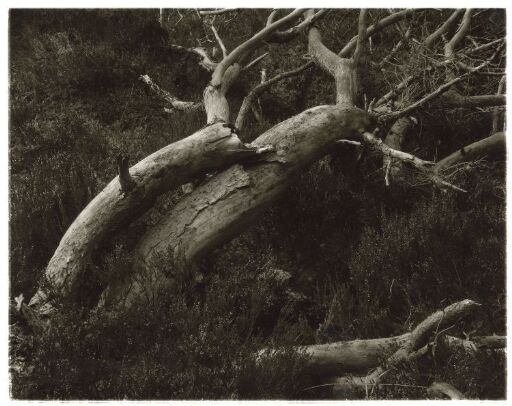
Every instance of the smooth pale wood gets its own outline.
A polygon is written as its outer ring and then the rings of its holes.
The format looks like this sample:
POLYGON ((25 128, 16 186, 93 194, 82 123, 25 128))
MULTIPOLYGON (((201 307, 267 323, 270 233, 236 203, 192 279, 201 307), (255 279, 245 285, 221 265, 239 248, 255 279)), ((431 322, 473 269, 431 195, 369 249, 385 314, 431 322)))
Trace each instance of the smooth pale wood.
POLYGON ((464 395, 457 389, 453 385, 443 382, 435 382, 427 389, 427 393, 431 396, 437 397, 441 397, 445 396, 450 398, 452 400, 458 400, 465 399, 464 395))
MULTIPOLYGON (((342 58, 327 48, 322 42, 321 34, 318 28, 311 26, 308 32, 308 50, 317 64, 334 77, 336 86, 336 104, 343 105, 353 106, 355 102, 358 89, 356 65, 352 59, 342 58)), ((307 17, 312 15, 312 9, 305 13, 307 17)))
POLYGON ((358 372, 361 373, 366 371, 379 365, 384 355, 395 350, 404 344, 409 338, 410 332, 402 335, 393 337, 349 341, 299 347, 298 351, 309 356, 308 363, 309 370, 316 375, 323 376, 330 376, 345 372, 352 373, 358 372))
MULTIPOLYGON (((119 177, 114 178, 82 211, 65 233, 47 267, 45 274, 47 281, 54 293, 67 297, 74 293, 78 279, 91 262, 91 257, 96 247, 102 244, 111 232, 136 219, 137 215, 151 207, 157 196, 191 180, 201 174, 227 166, 247 156, 247 151, 243 150, 244 146, 231 129, 218 124, 204 128, 190 136, 174 143, 150 155, 129 169, 131 177, 135 182, 133 189, 125 195, 121 189, 119 177)), ((30 306, 40 307, 46 303, 47 297, 43 289, 39 289, 29 303, 30 306)))

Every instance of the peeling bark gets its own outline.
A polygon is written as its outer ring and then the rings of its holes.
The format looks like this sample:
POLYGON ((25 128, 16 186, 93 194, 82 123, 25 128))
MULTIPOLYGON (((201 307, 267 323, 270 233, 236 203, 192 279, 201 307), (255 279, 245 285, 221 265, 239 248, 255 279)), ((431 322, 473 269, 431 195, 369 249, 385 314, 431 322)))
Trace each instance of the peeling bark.
MULTIPOLYGON (((135 220, 137 214, 152 205, 157 196, 180 185, 188 182, 200 174, 227 166, 241 159, 247 159, 248 150, 228 127, 218 124, 206 127, 192 135, 168 146, 152 154, 129 169, 124 168, 130 175, 131 187, 128 192, 124 193, 119 177, 114 178, 87 206, 79 215, 67 230, 46 269, 45 276, 55 294, 63 296, 72 295, 79 277, 91 262, 91 256, 95 249, 103 243, 109 234, 128 222, 135 220)), ((39 307, 47 303, 47 294, 41 288, 31 300, 29 305, 39 307)))
POLYGON ((269 144, 274 146, 276 154, 263 161, 243 167, 236 165, 217 175, 185 197, 154 227, 143 236, 136 250, 137 264, 135 272, 122 287, 112 289, 118 299, 104 299, 105 303, 123 301, 130 305, 138 300, 141 292, 146 292, 145 297, 154 298, 159 284, 152 281, 169 281, 168 276, 164 275, 162 263, 171 263, 173 279, 192 271, 194 261, 205 253, 227 241, 256 219, 259 213, 270 204, 286 189, 297 173, 302 169, 327 153, 338 138, 360 138, 360 131, 372 125, 364 111, 354 108, 342 108, 338 106, 320 106, 308 110, 277 125, 256 139, 251 145, 256 147, 269 144), (160 276, 145 276, 156 274, 160 276))

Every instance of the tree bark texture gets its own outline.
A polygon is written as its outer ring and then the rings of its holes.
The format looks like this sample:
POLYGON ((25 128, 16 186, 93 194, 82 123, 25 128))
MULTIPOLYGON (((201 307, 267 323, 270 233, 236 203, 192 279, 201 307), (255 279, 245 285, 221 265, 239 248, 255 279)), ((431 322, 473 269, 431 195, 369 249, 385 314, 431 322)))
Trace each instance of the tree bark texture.
MULTIPOLYGON (((46 269, 45 276, 52 290, 58 295, 69 296, 77 288, 76 283, 83 272, 91 262, 91 256, 97 246, 104 243, 109 234, 121 226, 134 220, 139 213, 152 206, 157 196, 191 180, 203 173, 215 170, 247 157, 248 151, 231 129, 221 124, 216 124, 203 129, 150 155, 129 169, 129 174, 134 183, 128 194, 122 190, 119 176, 113 179, 86 207, 67 230, 46 269)), ((43 289, 39 289, 28 305, 38 307, 47 303, 47 295, 43 289)))
POLYGON ((191 270, 195 260, 205 253, 225 242, 240 232, 249 224, 288 187, 294 176, 307 166, 327 153, 337 139, 346 138, 361 139, 360 131, 371 127, 371 123, 365 112, 354 107, 320 106, 308 110, 277 125, 256 139, 251 145, 255 147, 269 144, 274 146, 276 153, 274 157, 248 165, 235 165, 217 175, 185 197, 156 225, 143 236, 136 250, 136 264, 134 273, 121 288, 112 289, 117 299, 129 305, 137 302, 137 296, 156 298, 155 291, 163 284, 169 283, 169 275, 165 275, 163 263, 170 263, 173 277, 184 274, 191 270))

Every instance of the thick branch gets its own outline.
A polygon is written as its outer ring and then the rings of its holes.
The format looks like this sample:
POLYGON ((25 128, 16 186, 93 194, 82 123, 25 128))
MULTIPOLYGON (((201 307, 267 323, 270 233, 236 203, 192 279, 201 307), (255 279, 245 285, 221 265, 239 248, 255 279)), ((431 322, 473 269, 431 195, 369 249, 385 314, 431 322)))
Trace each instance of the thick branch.
POLYGON ((446 58, 452 58, 455 54, 455 50, 458 45, 464 38, 468 32, 470 27, 471 21, 471 15, 472 11, 471 9, 467 9, 464 14, 462 21, 457 31, 451 39, 445 46, 444 50, 446 58))
POLYGON ((296 19, 303 13, 304 9, 297 9, 284 17, 264 28, 248 40, 237 47, 226 57, 219 63, 212 76, 211 84, 214 88, 221 85, 225 71, 232 65, 239 60, 241 56, 253 50, 254 47, 269 37, 274 32, 283 26, 296 19))
POLYGON ((506 103, 506 95, 499 94, 493 95, 485 95, 465 96, 461 95, 456 92, 447 92, 439 98, 439 99, 436 103, 437 106, 442 107, 461 107, 466 108, 485 107, 504 106, 506 103))
MULTIPOLYGON (((356 68, 353 60, 340 57, 330 50, 323 44, 321 34, 318 28, 311 26, 308 33, 308 51, 318 65, 334 77, 336 85, 336 103, 340 105, 354 105, 358 89, 356 73, 356 68)), ((306 19, 314 12, 311 10, 306 11, 306 19)))
POLYGON ((453 12, 447 20, 435 31, 427 37, 423 43, 427 48, 431 48, 434 42, 443 35, 448 32, 451 27, 458 19, 463 12, 464 14, 464 9, 458 9, 453 12))
POLYGON ((266 22, 266 26, 268 26, 272 24, 274 22, 277 15, 279 11, 279 9, 274 9, 269 15, 266 22))
POLYGON ((353 58, 354 64, 358 65, 361 57, 365 51, 365 45, 367 38, 367 26, 366 22, 367 10, 362 8, 360 11, 358 23, 358 34, 356 44, 356 48, 354 52, 353 58))
POLYGON ((430 316, 417 326, 410 334, 408 338, 405 342, 383 365, 378 367, 370 374, 364 377, 335 378, 334 382, 333 392, 342 392, 356 388, 366 388, 375 386, 380 384, 381 379, 391 370, 397 367, 402 363, 408 361, 409 357, 413 356, 415 351, 427 344, 429 337, 449 325, 453 324, 460 319, 467 316, 475 311, 481 305, 467 299, 460 302, 455 303, 447 307, 443 310, 437 312, 430 316))
MULTIPOLYGON (((410 117, 402 117, 393 124, 387 134, 383 142, 394 150, 402 150, 402 146, 404 142, 407 132, 416 124, 416 120, 410 117)), ((385 169, 385 178, 386 186, 390 186, 390 177, 396 178, 400 174, 402 167, 402 161, 394 159, 386 154, 383 160, 383 165, 385 169)))
POLYGON ((295 38, 299 34, 305 30, 328 12, 330 10, 322 9, 317 12, 308 14, 305 19, 295 26, 285 31, 278 31, 274 32, 268 40, 269 42, 282 43, 287 42, 295 38))
POLYGON ((135 188, 136 184, 131 175, 129 171, 129 157, 120 155, 118 157, 118 164, 119 180, 121 187, 122 192, 126 195, 132 191, 135 188))
POLYGON ((505 132, 499 132, 462 148, 453 153, 436 163, 433 169, 435 174, 439 175, 456 165, 461 163, 476 160, 484 156, 496 153, 504 153, 506 145, 505 132))
MULTIPOLYGON (((493 111, 492 116, 493 120, 492 121, 492 132, 496 132, 505 129, 505 125, 500 126, 499 124, 500 120, 500 109, 496 107, 493 111)), ((500 95, 504 93, 504 89, 506 80, 506 76, 503 76, 500 80, 498 87, 497 94, 498 95, 500 95)))

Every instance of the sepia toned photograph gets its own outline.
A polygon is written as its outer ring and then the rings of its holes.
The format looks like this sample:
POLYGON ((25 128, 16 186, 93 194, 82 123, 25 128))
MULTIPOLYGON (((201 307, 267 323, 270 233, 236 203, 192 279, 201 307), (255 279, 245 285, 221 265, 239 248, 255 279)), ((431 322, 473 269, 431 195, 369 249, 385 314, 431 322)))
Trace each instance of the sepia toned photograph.
POLYGON ((459 9, 444 8, 292 9, 238 8, 10 9, 8 22, 9 126, 9 275, 8 360, 11 400, 440 400, 503 400, 507 399, 506 242, 506 10, 497 8, 459 9))

